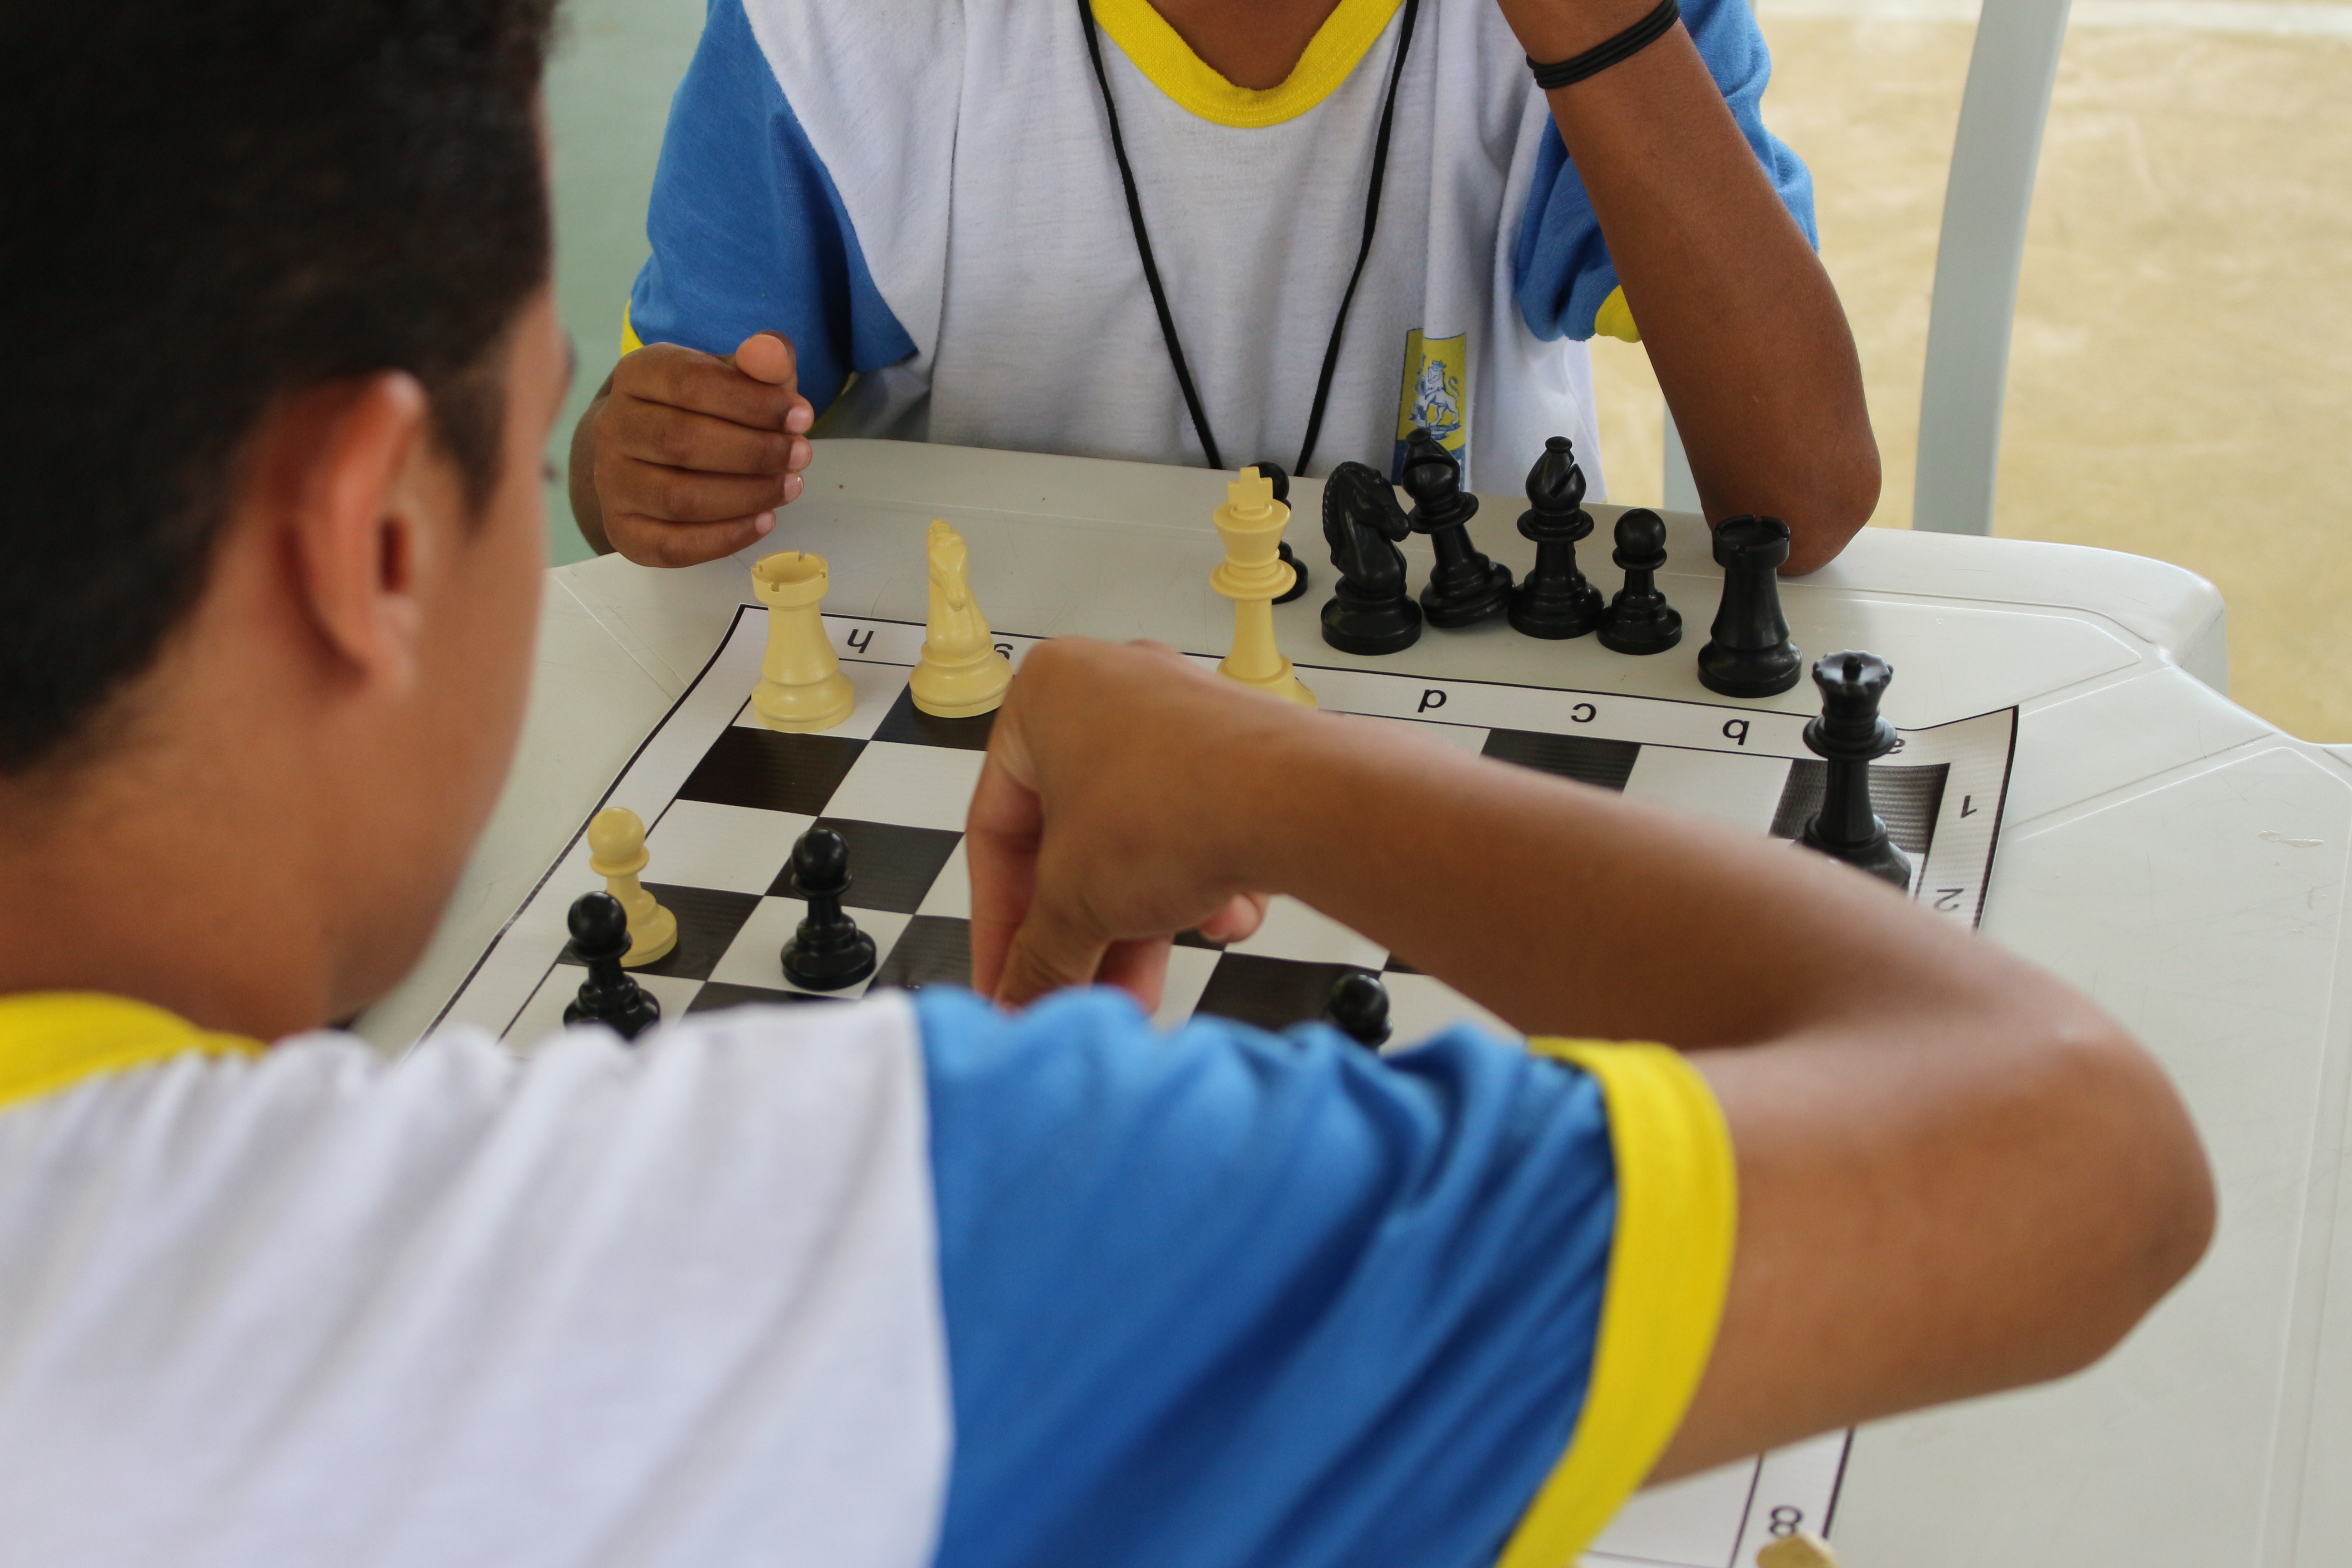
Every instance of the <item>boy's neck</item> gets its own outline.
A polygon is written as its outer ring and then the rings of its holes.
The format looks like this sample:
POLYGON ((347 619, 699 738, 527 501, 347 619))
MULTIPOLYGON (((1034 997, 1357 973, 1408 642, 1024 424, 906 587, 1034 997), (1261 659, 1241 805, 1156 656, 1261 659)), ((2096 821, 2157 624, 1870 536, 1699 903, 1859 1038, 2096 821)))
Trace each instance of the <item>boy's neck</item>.
POLYGON ((1277 87, 1288 78, 1318 29, 1337 7, 1339 0, 1150 0, 1154 7, 1202 61, 1235 86, 1260 90, 1277 87))

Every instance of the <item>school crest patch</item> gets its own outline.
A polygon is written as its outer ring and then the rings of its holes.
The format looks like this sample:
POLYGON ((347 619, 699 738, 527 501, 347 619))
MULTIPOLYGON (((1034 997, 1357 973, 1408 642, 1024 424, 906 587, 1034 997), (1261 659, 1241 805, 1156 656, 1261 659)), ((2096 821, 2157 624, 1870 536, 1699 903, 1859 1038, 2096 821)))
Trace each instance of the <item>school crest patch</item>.
POLYGON ((1443 338, 1428 338, 1417 328, 1407 333, 1403 356, 1400 406, 1391 472, 1392 481, 1401 475, 1407 444, 1415 428, 1427 426, 1439 444, 1459 457, 1466 446, 1468 419, 1468 351, 1466 332, 1443 338))

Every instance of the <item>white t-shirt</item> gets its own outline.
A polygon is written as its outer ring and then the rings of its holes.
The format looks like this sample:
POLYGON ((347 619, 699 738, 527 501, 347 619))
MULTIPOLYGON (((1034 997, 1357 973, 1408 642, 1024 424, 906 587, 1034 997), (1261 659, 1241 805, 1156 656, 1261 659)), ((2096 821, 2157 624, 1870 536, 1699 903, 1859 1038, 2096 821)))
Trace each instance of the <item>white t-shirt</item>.
MULTIPOLYGON (((800 346, 802 387, 823 410, 857 372, 826 431, 1189 464, 1205 461, 1147 288, 1079 10, 1058 0, 715 0, 702 45, 676 100, 649 216, 653 254, 634 291, 625 342, 668 340, 723 353, 754 330, 782 329, 800 346)), ((1570 437, 1595 495, 1602 490, 1584 338, 1617 284, 1605 243, 1516 39, 1493 0, 1421 0, 1398 89, 1376 237, 1348 316, 1311 473, 1351 458, 1394 474, 1405 435, 1425 424, 1486 488, 1515 487, 1551 435, 1570 437)), ((1094 0, 1105 68, 1168 304, 1223 467, 1297 461, 1331 331, 1359 250, 1377 131, 1406 24, 1400 0, 1341 0, 1287 81, 1264 92, 1234 88, 1200 61, 1145 0, 1094 0)), ((1739 0, 1690 0, 1686 22, 1759 156, 1810 232, 1811 190, 1802 164, 1763 129, 1759 106, 1769 59, 1739 0)))
POLYGON ((118 997, 0 996, 0 1564, 17 1568, 1013 1568, 1040 1563, 1445 1567, 1495 1557, 1569 1562, 1657 1458, 1705 1365, 1732 1252, 1731 1150, 1703 1079, 1659 1047, 1559 1047, 1573 1067, 1460 1028, 1385 1059, 1319 1025, 1276 1036, 1209 1018, 1164 1036, 1124 996, 1069 992, 1011 1017, 964 992, 691 1014, 626 1047, 601 1028, 566 1032, 521 1058, 471 1030, 435 1036, 393 1063, 347 1036, 320 1033, 262 1052, 118 997))

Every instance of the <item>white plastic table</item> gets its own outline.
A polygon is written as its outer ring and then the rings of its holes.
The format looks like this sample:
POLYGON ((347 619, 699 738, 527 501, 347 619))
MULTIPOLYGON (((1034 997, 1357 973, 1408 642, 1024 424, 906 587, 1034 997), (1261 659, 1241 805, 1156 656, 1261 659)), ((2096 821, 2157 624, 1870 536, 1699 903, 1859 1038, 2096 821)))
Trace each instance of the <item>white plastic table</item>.
MULTIPOLYGON (((2352 751, 2292 740, 2227 700, 2221 599, 2201 578, 2150 560, 2062 545, 1869 529, 1829 569, 1782 587, 1796 641, 1810 654, 1865 647, 1895 663, 1888 716, 1907 729, 2018 705, 2018 750, 1983 931, 2095 995, 2155 1049, 2189 1098, 2222 1191, 2220 1238, 2196 1274, 2108 1361, 2068 1383, 1874 1425, 1857 1438, 1832 1534, 1849 1568, 2013 1568, 2027 1564, 2278 1568, 2352 1563, 2352 1185, 2342 1159, 2351 1057, 2343 979, 2352 965, 2342 913, 2352 837, 2352 751)), ((1222 649, 1231 609, 1206 588, 1223 477, 1203 471, 880 442, 821 442, 804 496, 754 552, 694 570, 657 573, 609 557, 549 574, 532 706, 514 773, 425 959, 407 984, 362 1019, 362 1031, 388 1049, 414 1039, 714 647, 747 588, 749 559, 777 548, 812 548, 832 563, 831 610, 920 621, 926 613, 923 524, 946 516, 969 540, 976 594, 1000 630, 1159 639, 1200 652, 1222 649)), ((1276 613, 1286 650, 1310 662, 1706 700, 1691 663, 1718 593, 1700 520, 1669 513, 1671 562, 1660 584, 1692 628, 1683 649, 1646 659, 1517 636, 1496 622, 1371 661, 1328 649, 1314 625, 1332 576, 1318 532, 1320 485, 1296 483, 1291 542, 1316 574, 1315 591, 1276 613)), ((1511 527, 1524 500, 1490 494, 1473 532, 1488 552, 1523 570, 1533 550, 1511 527)), ((1609 507, 1580 558, 1606 587, 1609 507)), ((1760 707, 1806 711, 1812 693, 1803 686, 1760 707)))

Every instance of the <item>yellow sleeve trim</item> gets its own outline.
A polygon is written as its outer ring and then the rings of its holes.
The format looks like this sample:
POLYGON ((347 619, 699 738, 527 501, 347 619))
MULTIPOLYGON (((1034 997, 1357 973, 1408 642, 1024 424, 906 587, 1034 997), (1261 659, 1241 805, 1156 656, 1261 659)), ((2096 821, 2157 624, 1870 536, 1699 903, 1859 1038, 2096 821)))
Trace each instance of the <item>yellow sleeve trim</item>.
POLYGON ((1621 285, 1612 290, 1595 313, 1595 331, 1597 335, 1605 335, 1631 343, 1641 342, 1641 334, 1621 285))
POLYGON ((1090 0, 1098 26, 1157 88, 1189 112, 1220 125, 1255 129, 1289 121, 1311 110, 1344 81, 1389 25, 1402 0, 1341 0, 1316 34, 1287 79, 1272 89, 1254 89, 1235 86, 1202 60, 1148 0, 1090 0))
POLYGON ((1499 1568, 1568 1568, 1646 1478, 1680 1424, 1710 1356, 1726 1295, 1737 1228, 1737 1176, 1727 1129, 1706 1081, 1680 1054, 1661 1047, 1534 1039, 1529 1049, 1572 1063, 1598 1079, 1607 1107, 1616 1168, 1617 1212, 1591 1376, 1570 1446, 1537 1495, 1499 1559, 1499 1568))
POLYGON ((620 352, 624 356, 645 346, 635 331, 628 306, 625 305, 624 317, 620 337, 620 352))
POLYGON ((96 993, 47 992, 0 997, 0 1109, 60 1090, 100 1074, 137 1068, 192 1051, 209 1056, 259 1055, 265 1047, 249 1038, 203 1030, 163 1009, 120 997, 96 993))

